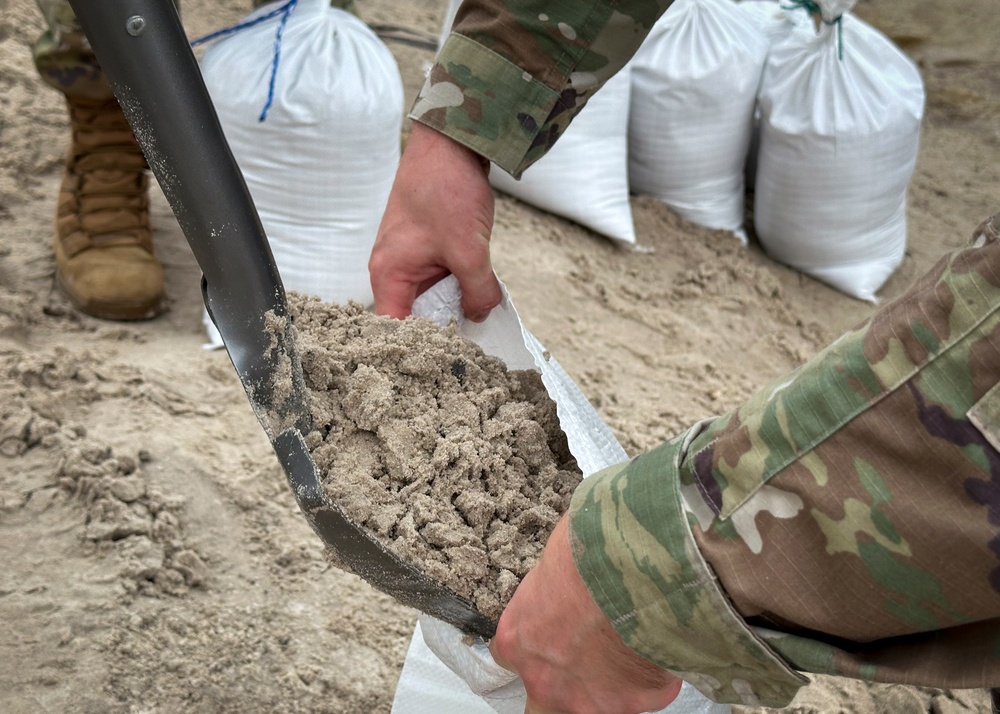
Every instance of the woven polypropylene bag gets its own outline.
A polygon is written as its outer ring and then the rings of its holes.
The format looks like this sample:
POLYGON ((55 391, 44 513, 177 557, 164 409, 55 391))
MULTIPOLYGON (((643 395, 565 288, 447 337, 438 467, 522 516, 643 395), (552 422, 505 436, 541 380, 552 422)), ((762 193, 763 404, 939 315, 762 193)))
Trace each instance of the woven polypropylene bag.
MULTIPOLYGON (((627 141, 630 82, 629 70, 627 66, 613 77, 592 97, 552 148, 516 180, 497 166, 491 167, 490 182, 495 189, 542 210, 566 218, 626 245, 635 244, 636 238, 630 200, 627 141)), ((449 0, 438 44, 442 44, 449 34, 461 0, 449 0)), ((553 16, 548 19, 556 32, 557 18, 553 16)))
POLYGON ((759 99, 760 130, 754 200, 754 227, 761 246, 770 256, 859 299, 875 301, 877 291, 903 260, 906 243, 906 193, 916 162, 925 95, 918 68, 887 37, 863 21, 847 13, 838 24, 821 24, 818 31, 790 33, 772 47, 764 71, 759 99))
MULTIPOLYGON (((461 295, 456 278, 449 276, 418 298, 414 305, 414 314, 434 320, 442 325, 456 323, 461 334, 479 344, 486 353, 501 358, 510 369, 537 369, 549 395, 556 404, 558 417, 571 451, 585 477, 627 459, 627 454, 573 379, 523 324, 504 287, 502 302, 484 323, 472 323, 463 316, 460 307, 461 295)), ((467 637, 453 626, 422 614, 409 647, 392 706, 392 714, 520 714, 525 710, 526 692, 520 678, 496 664, 484 642, 467 637)), ((729 714, 731 706, 713 702, 686 683, 678 698, 658 714, 729 714)))
MULTIPOLYGON (((396 62, 385 44, 360 19, 321 0, 299 0, 282 32, 272 100, 263 121, 260 117, 268 99, 280 16, 240 30, 210 46, 201 60, 202 72, 228 142, 256 205, 285 288, 336 302, 352 300, 368 305, 373 303, 367 263, 400 157, 400 131, 403 114, 403 87, 396 62)), ((276 2, 247 17, 250 21, 278 7, 276 2)))
POLYGON ((525 171, 519 181, 494 166, 489 179, 496 189, 543 210, 567 218, 596 232, 625 244, 635 244, 636 238, 630 201, 628 174, 628 120, 630 85, 630 71, 628 65, 610 79, 590 100, 547 154, 525 171))
POLYGON ((733 231, 744 242, 744 166, 752 135, 754 107, 768 42, 745 10, 731 0, 676 0, 658 21, 631 62, 632 88, 629 128, 629 177, 632 192, 657 197, 686 219, 707 227, 733 231))

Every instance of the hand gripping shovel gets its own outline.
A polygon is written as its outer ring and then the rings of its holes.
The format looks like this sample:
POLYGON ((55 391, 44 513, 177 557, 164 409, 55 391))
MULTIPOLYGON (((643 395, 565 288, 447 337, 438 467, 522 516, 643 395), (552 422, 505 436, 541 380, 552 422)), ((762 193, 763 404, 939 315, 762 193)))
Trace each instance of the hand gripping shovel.
POLYGON ((206 305, 220 333, 255 412, 270 439, 297 501, 308 522, 343 566, 402 603, 448 622, 469 633, 492 638, 496 625, 470 604, 386 550, 326 497, 317 470, 303 440, 311 423, 302 373, 289 323, 279 334, 269 334, 265 324, 265 313, 287 316, 285 293, 263 229, 245 183, 227 143, 172 0, 70 0, 78 18, 203 272, 202 288, 206 305), (275 387, 274 378, 281 371, 291 375, 284 386, 275 387))

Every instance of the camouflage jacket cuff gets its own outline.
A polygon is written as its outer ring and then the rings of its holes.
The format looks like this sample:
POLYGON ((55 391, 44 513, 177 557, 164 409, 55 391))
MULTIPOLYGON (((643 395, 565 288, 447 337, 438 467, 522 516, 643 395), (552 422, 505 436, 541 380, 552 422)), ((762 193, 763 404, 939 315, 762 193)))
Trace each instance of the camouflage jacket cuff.
POLYGON ((437 130, 495 163, 501 168, 516 176, 531 162, 526 159, 539 133, 559 99, 558 93, 500 55, 465 36, 453 33, 446 40, 409 114, 410 118, 437 130))
POLYGON ((640 655, 680 676, 714 701, 757 706, 779 707, 787 705, 807 679, 787 666, 748 626, 732 606, 697 547, 681 498, 679 471, 688 445, 701 425, 632 461, 606 469, 584 480, 574 496, 570 510, 570 538, 576 565, 594 598, 627 644, 640 655))

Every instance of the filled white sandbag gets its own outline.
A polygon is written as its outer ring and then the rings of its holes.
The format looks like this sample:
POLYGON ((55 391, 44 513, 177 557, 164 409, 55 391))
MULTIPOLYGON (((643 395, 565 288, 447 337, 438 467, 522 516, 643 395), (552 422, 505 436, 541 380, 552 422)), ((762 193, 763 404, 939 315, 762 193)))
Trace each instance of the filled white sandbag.
MULTIPOLYGON (((398 163, 403 109, 403 85, 394 57, 374 32, 357 17, 322 0, 298 0, 281 34, 279 59, 269 106, 268 101, 280 16, 241 29, 210 46, 200 60, 203 76, 228 142, 254 200, 285 288, 313 295, 334 303, 353 300, 370 306, 373 302, 367 263, 398 163)), ((245 18, 249 23, 281 6, 273 2, 245 18)))
MULTIPOLYGON (((781 0, 740 0, 739 5, 747 14, 748 18, 766 39, 768 48, 792 31, 808 31, 808 16, 782 4, 781 0)), ((759 144, 759 108, 755 107, 752 132, 746 160, 745 183, 748 191, 753 191, 756 171, 756 157, 759 144)))
MULTIPOLYGON (((630 89, 629 70, 628 65, 608 81, 590 100, 547 154, 530 167, 516 180, 495 165, 491 167, 490 182, 495 189, 543 210, 568 219, 624 244, 634 244, 636 240, 629 193, 627 133, 630 89)), ((449 0, 439 42, 447 38, 461 0, 449 0)), ((551 18, 554 32, 557 25, 556 18, 551 18)))
MULTIPOLYGON (((822 21, 830 24, 834 23, 840 18, 852 10, 858 0, 813 0, 813 4, 819 9, 822 21)), ((792 5, 798 4, 793 0, 792 5)))
POLYGON ((449 0, 448 6, 446 7, 438 40, 438 49, 440 50, 451 31, 457 12, 462 0, 449 0))
POLYGON ((490 182, 498 190, 545 211, 567 218, 596 232, 625 244, 635 244, 636 238, 630 201, 628 174, 628 120, 630 85, 629 68, 627 64, 595 94, 548 153, 527 169, 518 181, 496 166, 491 167, 490 182))
POLYGON ((759 98, 760 130, 754 200, 754 227, 762 248, 774 258, 857 298, 875 302, 877 291, 903 260, 906 243, 906 193, 916 162, 925 95, 918 68, 883 34, 853 15, 845 14, 838 24, 820 23, 818 31, 792 32, 772 46, 764 71, 759 98))
POLYGON ((804 24, 805 15, 787 7, 779 0, 738 0, 738 5, 750 20, 765 37, 769 47, 793 29, 796 24, 800 25, 804 24))
POLYGON ((751 139, 755 101, 768 44, 746 11, 731 0, 676 0, 658 21, 632 60, 632 89, 629 128, 629 179, 632 192, 656 197, 686 219, 707 227, 733 231, 744 242, 745 161, 751 139))

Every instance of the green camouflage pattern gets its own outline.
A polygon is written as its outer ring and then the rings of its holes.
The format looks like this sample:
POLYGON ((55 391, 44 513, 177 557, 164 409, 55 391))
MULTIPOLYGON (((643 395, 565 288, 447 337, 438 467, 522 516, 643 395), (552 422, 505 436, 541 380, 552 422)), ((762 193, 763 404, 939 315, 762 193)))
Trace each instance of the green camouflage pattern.
POLYGON ((698 428, 622 465, 607 469, 585 479, 574 495, 570 510, 570 538, 577 567, 595 600, 629 646, 654 663, 679 675, 714 701, 778 707, 785 705, 808 680, 779 658, 752 633, 734 609, 700 553, 689 526, 675 474, 680 470, 690 438, 698 428))
POLYGON ((694 425, 686 434, 636 459, 583 481, 571 505, 571 538, 578 567, 595 598, 627 643, 643 656, 678 673, 716 701, 777 707, 787 704, 803 681, 793 670, 867 680, 956 689, 1000 686, 1000 379, 1000 213, 977 228, 972 246, 949 253, 911 288, 793 372, 767 386, 730 414, 694 425))
POLYGON ((408 116, 442 132, 516 176, 546 153, 590 98, 633 54, 672 0, 505 0, 465 0, 458 10, 453 26, 408 116))
MULTIPOLYGON (((103 74, 68 0, 35 0, 46 22, 46 29, 33 47, 33 57, 37 70, 45 82, 67 95, 93 99, 110 99, 113 95, 111 88, 103 74)), ((331 5, 356 13, 355 0, 331 0, 331 5)), ((267 4, 267 0, 253 0, 252 4, 255 8, 267 4)))
POLYGON ((36 0, 48 27, 33 47, 33 58, 39 74, 45 82, 67 95, 93 99, 111 99, 113 93, 97 62, 72 9, 67 0, 36 0))

